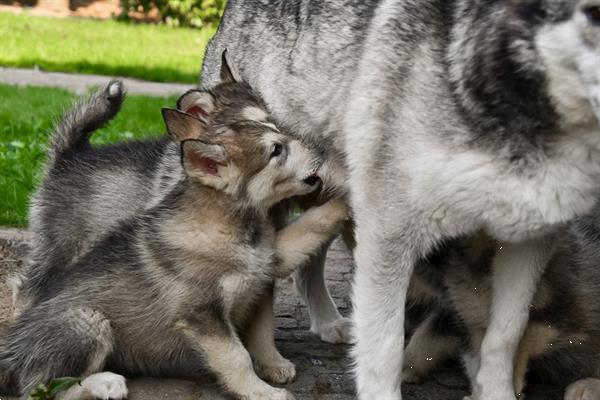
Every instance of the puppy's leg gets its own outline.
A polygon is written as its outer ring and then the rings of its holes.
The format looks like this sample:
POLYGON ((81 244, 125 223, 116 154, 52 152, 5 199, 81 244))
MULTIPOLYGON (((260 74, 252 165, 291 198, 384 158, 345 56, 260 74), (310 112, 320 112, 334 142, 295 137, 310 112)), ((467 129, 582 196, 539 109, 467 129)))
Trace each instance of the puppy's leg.
POLYGON ((447 334, 443 332, 438 333, 436 326, 444 316, 441 312, 436 311, 420 324, 412 336, 405 350, 404 366, 402 376, 405 383, 419 383, 441 362, 452 356, 458 352, 460 344, 458 337, 447 334))
POLYGON ((552 253, 552 238, 540 238, 516 244, 504 244, 495 257, 493 263, 493 297, 489 324, 481 348, 481 365, 478 373, 473 391, 473 398, 477 400, 514 400, 514 363, 516 351, 528 321, 530 306, 540 278, 552 253))
POLYGON ((600 379, 594 378, 587 378, 575 382, 568 387, 565 393, 564 400, 600 400, 600 379))
MULTIPOLYGON (((10 326, 6 340, 0 352, 0 363, 7 365, 11 375, 15 377, 23 393, 27 394, 40 383, 47 383, 56 378, 66 376, 85 376, 93 374, 101 370, 107 357, 113 350, 113 336, 109 321, 100 313, 87 307, 81 307, 58 310, 52 307, 41 307, 25 312, 10 326)), ((128 394, 123 378, 114 374, 106 373, 94 378, 90 377, 64 395, 66 399, 80 399, 92 395, 98 398, 124 399, 128 394)))
POLYGON ((278 260, 276 274, 280 278, 287 277, 309 261, 312 256, 330 243, 333 238, 339 231, 348 216, 348 209, 345 201, 341 199, 333 199, 322 205, 308 210, 293 222, 278 232, 275 244, 275 249, 278 260))
POLYGON ((515 359, 514 380, 514 391, 520 398, 526 385, 526 376, 530 359, 534 358, 546 352, 550 348, 550 344, 559 336, 559 332, 555 328, 537 323, 530 323, 527 327, 520 342, 515 359))
POLYGON ((255 373, 250 355, 230 326, 225 326, 215 319, 214 321, 187 320, 178 322, 177 325, 188 339, 192 347, 203 354, 209 367, 216 374, 227 391, 245 400, 293 400, 294 398, 288 391, 272 387, 260 379, 255 373), (210 331, 205 330, 207 325, 215 328, 210 331))
POLYGON ((327 288, 325 281, 325 267, 326 255, 330 244, 329 242, 311 257, 309 263, 298 270, 294 277, 296 288, 308 307, 311 324, 310 331, 319 336, 321 340, 331 343, 351 343, 351 320, 341 316, 327 288))
POLYGON ((246 331, 246 346, 253 359, 256 373, 263 379, 269 382, 277 384, 285 384, 293 381, 296 375, 295 367, 293 363, 283 357, 278 351, 275 345, 274 336, 273 301, 273 288, 271 288, 269 294, 260 303, 257 308, 256 313, 252 316, 246 331))

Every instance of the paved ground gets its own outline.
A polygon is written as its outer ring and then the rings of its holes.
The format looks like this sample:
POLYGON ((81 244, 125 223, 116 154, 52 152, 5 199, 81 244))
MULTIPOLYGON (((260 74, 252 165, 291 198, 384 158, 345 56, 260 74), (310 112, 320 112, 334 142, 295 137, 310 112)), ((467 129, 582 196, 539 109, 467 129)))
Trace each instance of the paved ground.
MULTIPOLYGON (((78 94, 84 94, 90 86, 104 86, 113 77, 100 75, 76 74, 53 72, 47 72, 35 69, 21 69, 0 67, 0 82, 3 83, 21 86, 37 86, 56 87, 63 88, 78 94)), ((140 94, 157 96, 180 95, 194 86, 193 85, 169 83, 162 83, 145 81, 129 78, 119 78, 123 80, 130 94, 140 94)))
MULTIPOLYGON (((292 360, 297 366, 298 376, 297 381, 286 387, 293 392, 298 400, 350 400, 355 398, 353 385, 349 371, 350 360, 347 355, 348 346, 323 343, 307 331, 309 324, 306 307, 301 303, 289 280, 280 282, 276 307, 277 345, 284 356, 292 360)), ((130 381, 130 400, 224 400, 212 383, 207 383, 153 379, 137 379, 130 381)), ((461 400, 468 390, 467 382, 457 367, 448 366, 435 373, 424 385, 403 385, 404 400, 461 400)), ((7 229, 0 229, 0 331, 5 324, 10 311, 10 290, 5 281, 6 277, 19 268, 22 258, 26 251, 26 236, 21 230, 7 229)), ((348 315, 350 303, 349 295, 350 281, 353 266, 350 253, 340 241, 336 241, 328 255, 327 264, 327 281, 335 301, 343 314, 348 315)), ((561 391, 555 388, 535 384, 527 395, 527 400, 561 400, 561 391)), ((15 400, 4 397, 0 395, 0 400, 15 400)))
MULTIPOLYGON (((354 398, 354 389, 349 372, 349 359, 347 355, 348 346, 327 344, 322 342, 307 331, 309 324, 306 308, 299 300, 292 287, 291 281, 284 281, 280 283, 276 306, 277 344, 282 354, 296 364, 298 372, 298 379, 288 387, 295 395, 298 400, 318 399, 323 400, 350 400, 354 398)), ((130 400, 152 400, 156 399, 187 400, 223 399, 212 385, 187 382, 150 379, 143 379, 130 382, 131 391, 130 400)), ((10 290, 4 282, 7 275, 19 268, 20 260, 26 249, 24 242, 26 236, 19 230, 0 230, 0 282, 4 284, 0 285, 0 326, 5 323, 10 309, 10 290)), ((405 386, 405 400, 428 400, 433 399, 460 400, 465 393, 466 382, 458 372, 449 369, 441 371, 431 381, 424 385, 405 386)), ((348 315, 350 302, 348 294, 352 268, 351 256, 341 242, 336 242, 329 254, 327 271, 328 284, 332 291, 334 299, 344 314, 348 315)), ((1 395, 0 400, 5 400, 1 395)))

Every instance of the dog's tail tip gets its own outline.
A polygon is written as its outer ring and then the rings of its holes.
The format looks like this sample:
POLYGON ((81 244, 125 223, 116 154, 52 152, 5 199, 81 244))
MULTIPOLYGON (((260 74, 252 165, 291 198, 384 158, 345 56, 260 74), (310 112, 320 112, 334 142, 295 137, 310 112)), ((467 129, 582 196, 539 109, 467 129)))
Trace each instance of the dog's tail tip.
POLYGON ((53 164, 61 155, 65 153, 87 145, 89 137, 94 131, 100 128, 110 121, 119 111, 126 95, 125 85, 121 80, 113 79, 103 88, 96 91, 88 98, 79 102, 68 112, 64 116, 55 128, 48 151, 48 156, 49 164, 53 164))
POLYGON ((117 79, 112 79, 107 85, 105 90, 107 97, 110 101, 117 101, 121 102, 124 98, 125 94, 125 88, 124 84, 121 80, 117 79))

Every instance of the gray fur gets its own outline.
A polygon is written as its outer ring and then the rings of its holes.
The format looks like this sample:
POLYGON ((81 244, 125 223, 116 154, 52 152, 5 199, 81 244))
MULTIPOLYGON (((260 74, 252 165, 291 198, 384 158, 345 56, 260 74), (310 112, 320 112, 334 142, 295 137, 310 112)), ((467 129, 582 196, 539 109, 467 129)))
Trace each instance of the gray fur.
MULTIPOLYGON (((354 287, 355 359, 359 399, 400 399, 405 294, 415 263, 443 240, 484 229, 494 238, 506 242, 507 256, 498 259, 499 266, 523 252, 535 262, 548 256, 545 237, 573 218, 591 211, 600 189, 600 131, 595 113, 600 81, 599 56, 600 31, 589 10, 599 6, 597 0, 544 0, 514 1, 454 0, 285 1, 231 0, 218 32, 207 49, 201 79, 204 84, 216 81, 221 51, 227 47, 240 76, 260 92, 279 124, 319 143, 346 167, 338 184, 348 188, 356 224, 356 253, 357 273, 354 287)), ((514 264, 500 271, 492 323, 474 396, 477 400, 513 400, 509 360, 527 319, 522 312, 511 328, 502 324, 502 315, 524 307, 518 301, 528 302, 544 262, 520 267, 514 264), (520 294, 513 300, 503 286, 512 278, 519 286, 520 294)))
MULTIPOLYGON (((255 375, 252 361, 265 379, 281 383, 294 379, 294 367, 277 353, 272 338, 272 315, 266 314, 267 331, 260 326, 248 329, 266 299, 270 305, 274 279, 287 276, 307 261, 310 256, 331 239, 347 216, 344 201, 333 200, 304 214, 277 232, 269 212, 273 205, 289 197, 310 193, 318 187, 317 171, 321 160, 297 141, 262 122, 227 118, 219 125, 219 113, 213 110, 209 118, 197 109, 190 109, 203 115, 193 115, 177 110, 163 110, 163 116, 170 135, 145 162, 155 168, 147 170, 147 183, 166 180, 152 172, 173 175, 173 171, 160 169, 160 165, 178 166, 179 177, 157 193, 152 205, 147 202, 105 229, 102 238, 87 244, 88 249, 71 250, 70 265, 53 265, 54 257, 38 261, 25 277, 27 303, 11 324, 0 344, 0 393, 27 393, 37 384, 62 376, 89 376, 107 368, 123 374, 196 378, 205 372, 214 373, 227 391, 243 398, 293 399, 286 390, 272 388, 255 375), (245 350, 241 340, 253 344, 255 335, 262 335, 259 346, 245 350), (37 280, 36 284, 28 286, 30 279, 37 280), (273 152, 275 143, 282 148, 273 152)), ((108 163, 119 147, 86 148, 68 138, 62 143, 75 143, 73 148, 62 147, 44 180, 44 188, 59 188, 63 166, 94 173, 99 172, 85 164, 89 158, 108 163)), ((81 115, 80 108, 90 112, 104 96, 111 97, 113 92, 106 89, 94 95, 90 101, 78 104, 70 115, 81 115)), ((132 169, 112 165, 115 178, 128 177, 132 169)), ((140 151, 148 148, 149 143, 130 143, 129 147, 140 151)), ((71 133, 82 129, 70 121, 71 133)), ((76 188, 85 193, 88 186, 76 188)))

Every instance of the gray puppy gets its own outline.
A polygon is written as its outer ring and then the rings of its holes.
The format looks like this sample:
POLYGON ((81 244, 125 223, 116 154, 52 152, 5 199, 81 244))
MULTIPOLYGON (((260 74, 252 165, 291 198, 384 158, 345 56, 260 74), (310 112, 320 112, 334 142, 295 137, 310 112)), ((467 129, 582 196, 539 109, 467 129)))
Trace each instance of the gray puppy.
MULTIPOLYGON (((99 372, 106 369, 134 375, 176 376, 194 378, 207 371, 214 372, 226 391, 242 398, 261 399, 293 399, 287 391, 269 386, 256 375, 255 370, 271 380, 292 380, 295 373, 293 366, 279 355, 272 340, 272 325, 265 321, 273 317, 263 303, 269 296, 274 280, 289 275, 332 237, 346 218, 346 208, 343 200, 332 200, 301 215, 297 220, 277 231, 269 214, 271 207, 284 199, 309 193, 318 187, 321 159, 297 140, 281 133, 270 124, 249 120, 238 120, 216 125, 177 110, 162 110, 173 153, 163 153, 163 163, 179 170, 184 177, 170 183, 170 189, 157 198, 154 204, 123 220, 78 256, 68 268, 60 264, 38 267, 40 283, 29 289, 28 303, 11 324, 0 346, 0 390, 27 393, 38 383, 62 376, 87 376, 82 383, 64 394, 62 398, 79 399, 87 396, 118 399, 126 397, 127 391, 123 376, 99 372)), ((51 145, 46 186, 66 168, 86 169, 88 158, 122 147, 89 148, 87 139, 91 131, 113 117, 124 96, 120 82, 111 82, 107 87, 76 107, 61 123, 51 145)), ((114 152, 114 159, 127 154, 114 152)), ((176 173, 167 169, 167 176, 176 173)), ((143 147, 131 146, 141 152, 143 147)))
POLYGON ((482 343, 481 356, 473 397, 478 400, 513 400, 513 359, 527 322, 529 305, 550 253, 549 242, 544 238, 565 222, 591 211, 600 190, 600 53, 600 0, 369 0, 365 1, 253 0, 232 0, 206 54, 202 75, 203 82, 210 84, 218 78, 220 52, 228 46, 241 76, 260 92, 279 124, 320 142, 345 162, 350 199, 356 223, 356 277, 354 287, 354 321, 357 343, 353 351, 359 399, 400 400, 405 299, 410 277, 417 261, 431 252, 440 241, 484 229, 495 239, 502 241, 504 250, 494 260, 493 303, 489 328, 482 343))
MULTIPOLYGON (((530 306, 530 319, 519 345, 515 360, 514 377, 515 393, 522 394, 526 383, 525 377, 528 370, 534 371, 545 380, 563 387, 568 386, 565 392, 565 400, 595 399, 600 397, 600 303, 598 297, 600 290, 600 271, 598 264, 600 253, 600 209, 596 208, 593 214, 578 219, 557 235, 555 248, 530 306)), ((481 341, 488 326, 492 292, 492 261, 495 254, 504 248, 484 233, 476 235, 451 241, 441 248, 436 257, 419 264, 412 279, 408 297, 410 305, 425 304, 430 308, 425 319, 416 330, 406 349, 404 381, 418 382, 446 358, 460 356, 464 361, 467 372, 473 380, 481 341)))

